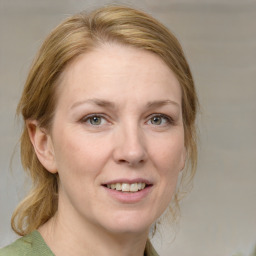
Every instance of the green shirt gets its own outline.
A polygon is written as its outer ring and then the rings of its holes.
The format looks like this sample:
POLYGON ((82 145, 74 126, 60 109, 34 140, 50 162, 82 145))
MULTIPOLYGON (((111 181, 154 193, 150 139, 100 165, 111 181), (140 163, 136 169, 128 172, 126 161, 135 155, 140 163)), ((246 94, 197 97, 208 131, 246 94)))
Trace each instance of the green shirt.
MULTIPOLYGON (((50 256, 54 256, 53 252, 52 252, 43 239, 41 235, 38 231, 33 231, 33 232, 17 240, 13 243, 1 249, 0 250, 0 256, 50 256)), ((149 241, 148 241, 146 246, 146 250, 145 255, 148 256, 158 256, 158 255, 149 241)))
POLYGON ((33 232, 25 236, 18 239, 13 243, 7 246, 2 249, 0 249, 0 256, 29 256, 39 256, 37 255, 44 256, 54 256, 50 249, 46 244, 41 235, 38 231, 33 231, 33 232))

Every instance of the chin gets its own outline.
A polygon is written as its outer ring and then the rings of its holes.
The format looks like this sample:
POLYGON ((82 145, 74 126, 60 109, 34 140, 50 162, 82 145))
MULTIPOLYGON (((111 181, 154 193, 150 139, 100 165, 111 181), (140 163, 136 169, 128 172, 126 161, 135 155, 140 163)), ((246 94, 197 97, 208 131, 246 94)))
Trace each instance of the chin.
POLYGON ((136 214, 124 214, 117 216, 113 215, 112 219, 108 221, 107 225, 107 229, 114 233, 142 233, 149 232, 149 230, 151 226, 154 221, 154 218, 147 216, 149 217, 144 216, 141 214, 137 212, 136 214))

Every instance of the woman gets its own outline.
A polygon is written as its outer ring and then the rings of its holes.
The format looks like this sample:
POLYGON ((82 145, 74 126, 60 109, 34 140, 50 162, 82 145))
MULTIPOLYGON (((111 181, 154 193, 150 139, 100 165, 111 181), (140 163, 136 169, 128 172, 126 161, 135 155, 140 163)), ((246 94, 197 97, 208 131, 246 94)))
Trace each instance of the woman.
POLYGON ((25 124, 21 140, 21 156, 23 165, 32 178, 33 188, 30 193, 14 212, 12 219, 12 229, 23 237, 0 251, 1 255, 157 255, 148 239, 150 228, 168 207, 174 218, 178 215, 179 190, 176 186, 179 174, 186 167, 182 174, 181 184, 187 183, 194 175, 196 163, 196 145, 195 122, 197 106, 197 98, 190 70, 178 41, 164 26, 146 14, 130 8, 118 6, 108 6, 88 14, 80 13, 66 20, 55 29, 44 42, 31 68, 18 108, 18 113, 23 115, 25 124))

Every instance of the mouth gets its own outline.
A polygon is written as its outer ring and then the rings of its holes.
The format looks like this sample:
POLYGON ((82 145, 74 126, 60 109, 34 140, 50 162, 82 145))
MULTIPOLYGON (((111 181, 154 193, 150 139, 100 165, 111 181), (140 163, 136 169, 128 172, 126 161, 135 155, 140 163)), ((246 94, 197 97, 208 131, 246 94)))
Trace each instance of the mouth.
POLYGON ((111 198, 123 204, 134 204, 145 201, 147 199, 145 198, 150 198, 150 194, 152 193, 154 184, 148 180, 147 180, 143 178, 140 178, 136 179, 118 179, 110 181, 107 182, 102 184, 102 186, 110 197, 111 198))
POLYGON ((116 183, 106 184, 102 185, 109 189, 114 190, 121 192, 128 193, 135 193, 145 189, 146 188, 152 186, 152 184, 148 184, 143 182, 139 182, 135 183, 116 183))

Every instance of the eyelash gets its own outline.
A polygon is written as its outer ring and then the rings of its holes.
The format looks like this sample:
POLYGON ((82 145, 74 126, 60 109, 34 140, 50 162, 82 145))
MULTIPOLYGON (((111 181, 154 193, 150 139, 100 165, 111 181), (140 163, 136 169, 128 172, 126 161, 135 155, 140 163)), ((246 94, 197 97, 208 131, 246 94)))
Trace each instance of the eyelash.
MULTIPOLYGON (((154 113, 156 114, 151 114, 147 119, 146 123, 150 122, 154 118, 161 118, 161 124, 157 125, 154 125, 152 122, 151 125, 158 126, 167 126, 173 124, 175 124, 174 123, 173 119, 169 116, 162 114, 154 113), (162 124, 163 119, 164 120, 167 122, 164 124, 162 124)), ((105 116, 106 115, 100 114, 91 114, 84 117, 79 121, 83 123, 89 123, 87 124, 95 127, 103 125, 101 121, 101 123, 97 125, 98 124, 92 124, 90 120, 92 120, 92 118, 99 118, 102 120, 100 121, 105 120, 105 122, 109 122, 105 116)))
POLYGON ((150 122, 153 118, 158 117, 156 118, 161 118, 163 121, 163 118, 166 122, 166 124, 162 125, 163 124, 157 125, 154 126, 167 126, 173 124, 174 124, 174 120, 169 116, 163 114, 159 114, 155 113, 155 114, 150 115, 147 122, 150 122))
POLYGON ((89 121, 93 119, 91 118, 100 118, 101 120, 105 120, 107 123, 107 121, 106 117, 102 114, 91 114, 89 115, 88 115, 82 118, 81 121, 83 123, 87 123, 92 126, 96 126, 94 127, 99 126, 103 124, 95 125, 93 124, 89 121))

